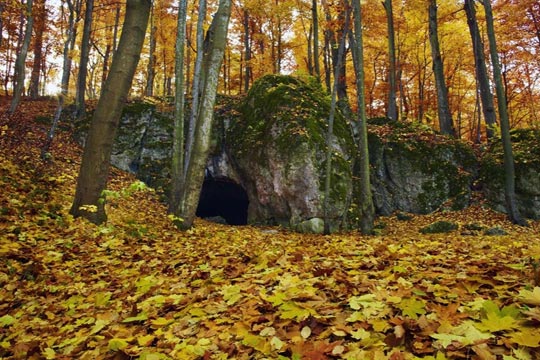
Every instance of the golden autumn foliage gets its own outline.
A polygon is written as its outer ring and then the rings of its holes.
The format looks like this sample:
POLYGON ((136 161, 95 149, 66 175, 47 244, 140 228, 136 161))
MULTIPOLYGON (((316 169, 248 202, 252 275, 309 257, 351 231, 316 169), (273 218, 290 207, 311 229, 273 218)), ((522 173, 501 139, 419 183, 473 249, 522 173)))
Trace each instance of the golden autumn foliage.
POLYGON ((533 222, 528 229, 509 224, 505 216, 491 211, 480 202, 462 212, 440 212, 423 216, 398 214, 377 219, 378 235, 362 236, 354 232, 324 236, 293 233, 281 228, 233 227, 198 220, 192 230, 179 232, 156 195, 127 174, 113 169, 110 180, 107 223, 99 227, 69 214, 81 152, 64 130, 52 146, 50 162, 40 162, 38 152, 48 126, 32 120, 50 116, 55 107, 45 102, 23 102, 20 113, 8 118, 3 110, 0 119, 0 349, 0 359, 351 359, 537 359, 540 355, 540 285, 537 277, 540 258, 540 222, 533 222), (459 229, 443 234, 421 234, 419 229, 440 220, 455 222, 459 229), (507 235, 488 236, 484 229, 502 228, 507 235))

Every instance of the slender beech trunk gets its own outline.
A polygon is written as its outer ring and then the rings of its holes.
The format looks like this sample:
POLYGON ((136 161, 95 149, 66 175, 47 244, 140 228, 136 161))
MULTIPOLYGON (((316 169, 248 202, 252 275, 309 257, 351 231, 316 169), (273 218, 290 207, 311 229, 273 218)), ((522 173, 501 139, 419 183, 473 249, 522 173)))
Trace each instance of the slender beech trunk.
POLYGON ((96 224, 100 224, 106 221, 103 192, 106 187, 109 172, 111 151, 122 112, 135 72, 139 60, 148 22, 151 0, 127 0, 124 24, 117 51, 114 55, 109 75, 106 82, 105 87, 96 107, 87 138, 85 146, 74 199, 70 212, 75 217, 81 216, 96 224))
POLYGON ((479 85, 480 93, 480 97, 482 105, 482 112, 484 116, 484 120, 486 125, 486 135, 489 141, 494 135, 494 129, 497 123, 493 95, 490 86, 490 82, 484 52, 484 47, 477 21, 475 5, 473 0, 464 0, 464 7, 467 17, 467 21, 472 40, 474 56, 476 77, 479 85))
POLYGON ((501 70, 495 34, 493 17, 491 5, 491 0, 484 0, 484 6, 486 17, 486 21, 490 52, 492 62, 493 74, 497 96, 497 101, 501 127, 501 132, 504 154, 505 184, 505 188, 506 210, 511 221, 519 225, 525 226, 528 224, 521 215, 516 203, 515 184, 515 167, 510 134, 510 127, 507 106, 507 102, 501 74, 501 70))
POLYGON ((428 11, 429 13, 429 35, 433 65, 433 69, 435 78, 437 95, 437 103, 439 123, 441 133, 449 136, 456 137, 456 134, 450 109, 448 99, 448 92, 445 80, 443 63, 439 45, 438 35, 437 14, 437 7, 436 0, 430 0, 428 11))
POLYGON ((245 70, 244 68, 245 73, 243 78, 244 82, 243 92, 246 93, 248 92, 252 75, 251 58, 251 48, 250 25, 250 20, 249 11, 246 9, 244 9, 243 14, 243 25, 244 35, 243 33, 244 41, 244 56, 245 70))
POLYGON ((156 58, 155 54, 156 50, 156 36, 157 28, 155 22, 154 6, 152 6, 150 17, 150 36, 149 43, 150 47, 149 52, 149 56, 147 70, 147 79, 145 93, 146 96, 154 96, 154 82, 155 74, 156 58))
POLYGON ((339 41, 338 54, 337 58, 338 62, 335 67, 334 71, 334 80, 331 95, 331 107, 328 122, 328 126, 326 138, 326 145, 327 149, 326 154, 325 179, 323 214, 324 220, 324 234, 330 234, 330 216, 329 218, 330 200, 331 179, 332 171, 332 157, 333 149, 332 145, 334 136, 333 131, 334 120, 336 111, 339 70, 343 66, 342 61, 345 50, 346 37, 349 31, 349 16, 347 16, 345 20, 344 28, 341 34, 341 38, 339 41))
POLYGON ((29 94, 32 99, 37 99, 40 94, 40 79, 43 68, 43 34, 45 29, 45 25, 47 13, 45 9, 45 0, 36 0, 34 4, 34 19, 35 17, 34 25, 35 31, 33 51, 33 62, 29 88, 29 94))
POLYGON ((203 73, 201 87, 201 98, 199 110, 197 117, 193 147, 190 153, 191 158, 187 167, 184 186, 181 190, 179 205, 173 205, 176 210, 175 215, 183 220, 176 223, 180 228, 189 229, 193 224, 204 178, 205 166, 209 155, 214 108, 221 67, 225 50, 228 26, 231 10, 231 0, 220 0, 218 9, 207 32, 204 50, 203 73))
POLYGON ((81 43, 81 50, 76 95, 75 106, 76 104, 76 117, 80 117, 84 115, 86 111, 85 100, 85 96, 87 81, 88 64, 90 51, 90 39, 92 24, 93 14, 94 0, 86 0, 86 5, 83 32, 81 43))
POLYGON ((352 47, 353 60, 356 74, 357 100, 358 107, 359 137, 359 179, 356 185, 359 190, 359 202, 358 206, 360 214, 359 225, 360 229, 363 234, 370 234, 373 232, 375 212, 373 202, 371 189, 367 129, 367 120, 364 90, 364 70, 363 47, 362 20, 360 0, 352 0, 354 27, 354 36, 355 42, 352 47))
POLYGON ((387 117, 392 120, 397 120, 398 115, 396 85, 396 60, 395 37, 392 0, 384 0, 383 5, 385 9, 387 20, 388 42, 389 67, 388 70, 388 94, 387 117))
POLYGON ((207 8, 207 0, 199 0, 199 9, 197 25, 197 32, 196 36, 197 42, 197 53, 195 63, 193 82, 191 111, 188 124, 188 135, 186 141, 186 151, 184 175, 186 175, 190 160, 191 160, 191 153, 194 141, 197 116, 199 112, 199 105, 202 94, 201 84, 205 81, 202 77, 203 73, 202 69, 203 65, 204 51, 204 23, 206 18, 207 8))
POLYGON ((172 214, 180 213, 179 204, 180 206, 181 194, 185 185, 184 176, 185 134, 184 136, 185 112, 185 81, 184 66, 187 12, 187 0, 179 0, 178 4, 179 8, 178 10, 177 29, 175 49, 175 100, 174 123, 171 175, 171 188, 168 211, 172 214))
POLYGON ((312 53, 313 55, 313 63, 314 67, 315 75, 320 82, 321 74, 319 58, 319 28, 318 9, 317 0, 312 0, 312 11, 313 33, 313 49, 312 53))
POLYGON ((32 33, 34 20, 33 11, 33 0, 27 0, 26 7, 26 25, 23 39, 21 49, 17 55, 15 66, 14 86, 12 102, 9 111, 12 115, 16 110, 20 102, 24 87, 25 73, 25 64, 32 33))
POLYGON ((58 103, 51 127, 48 132, 45 142, 41 150, 41 158, 46 159, 56 131, 63 109, 64 104, 68 91, 71 68, 72 61, 69 55, 71 46, 75 36, 75 24, 76 9, 71 0, 65 0, 69 11, 68 20, 68 24, 66 32, 66 37, 63 50, 63 62, 61 84, 61 91, 58 99, 58 103))

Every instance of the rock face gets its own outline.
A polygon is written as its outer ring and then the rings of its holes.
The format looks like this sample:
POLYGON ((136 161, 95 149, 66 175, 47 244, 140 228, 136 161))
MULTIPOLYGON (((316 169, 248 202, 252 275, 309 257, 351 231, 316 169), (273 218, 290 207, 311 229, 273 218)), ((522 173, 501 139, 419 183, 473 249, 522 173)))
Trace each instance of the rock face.
MULTIPOLYGON (((323 217, 326 147, 325 141, 330 104, 328 98, 317 85, 312 85, 293 77, 272 75, 263 77, 254 84, 240 108, 240 119, 229 129, 226 141, 233 164, 249 197, 248 219, 249 223, 270 224, 279 224, 295 228, 299 224, 311 219, 323 217)), ((353 156, 354 142, 346 122, 342 116, 337 114, 335 119, 334 136, 332 143, 332 187, 329 213, 332 228, 341 228, 344 224, 344 215, 348 212, 352 196, 352 180, 351 163, 353 156)))
MULTIPOLYGON (((292 77, 271 75, 259 79, 245 97, 220 97, 216 106, 211 155, 208 160, 198 212, 199 216, 224 219, 230 224, 278 224, 304 232, 322 232, 326 154, 326 135, 330 101, 318 84, 292 77)), ((369 143, 373 196, 377 213, 387 215, 394 212, 427 213, 443 208, 459 209, 469 205, 472 184, 478 177, 478 163, 470 147, 461 142, 437 135, 427 128, 402 122, 390 122, 385 119, 374 119, 369 122, 369 143)), ((112 156, 112 165, 133 173, 147 184, 166 193, 169 185, 173 118, 164 111, 158 111, 156 105, 133 101, 125 107, 112 156)), ((338 111, 335 120, 332 153, 331 191, 329 212, 332 230, 354 227, 356 199, 353 190, 353 173, 356 147, 350 126, 338 111)), ((515 145, 518 205, 524 216, 540 220, 540 132, 522 131, 513 134, 515 145)), ((482 160, 480 179, 485 195, 498 210, 504 211, 502 151, 496 141, 482 160)), ((83 143, 88 125, 88 121, 78 124, 77 138, 83 143)))
MULTIPOLYGON (((516 130, 511 135, 515 165, 516 181, 515 186, 517 206, 522 215, 531 219, 540 219, 540 130, 516 130)), ((501 145, 501 141, 494 141, 484 155, 481 161, 480 181, 482 183, 485 196, 493 207, 498 211, 505 212, 504 176, 503 153, 501 145)))
POLYGON ((372 166, 371 180, 375 206, 378 213, 388 215, 397 210, 407 212, 424 214, 432 212, 444 205, 449 205, 454 209, 460 209, 466 207, 469 203, 471 192, 471 186, 477 172, 477 162, 471 148, 459 141, 434 134, 431 130, 405 123, 390 122, 385 119, 374 119, 370 121, 369 140, 370 162, 372 166))

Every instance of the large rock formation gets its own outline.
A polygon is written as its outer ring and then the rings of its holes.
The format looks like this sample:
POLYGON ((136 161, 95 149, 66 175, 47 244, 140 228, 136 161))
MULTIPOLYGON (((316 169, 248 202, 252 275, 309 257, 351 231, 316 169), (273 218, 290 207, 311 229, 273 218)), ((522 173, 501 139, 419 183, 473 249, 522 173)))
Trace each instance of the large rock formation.
MULTIPOLYGON (((258 80, 246 97, 218 97, 212 139, 213 148, 208 161, 198 214, 205 217, 219 217, 231 224, 278 224, 307 232, 321 232, 323 216, 327 123, 330 106, 329 99, 318 84, 292 77, 271 75, 258 80)), ((369 144, 373 193, 376 212, 386 215, 399 211, 417 213, 428 213, 441 208, 459 209, 469 205, 472 184, 477 177, 478 163, 471 148, 462 142, 438 135, 426 127, 415 124, 375 119, 369 123, 369 144)), ((131 102, 125 107, 112 156, 113 165, 136 174, 138 178, 166 194, 169 183, 173 116, 153 105, 143 102, 131 102)), ((356 202, 353 190, 353 172, 356 148, 351 129, 346 120, 337 112, 332 143, 332 171, 329 215, 332 229, 354 227, 356 202)), ((514 141, 518 146, 516 160, 518 205, 525 216, 540 219, 540 135, 536 132, 514 132, 514 141)), ((490 151, 482 160, 481 180, 486 195, 498 210, 504 211, 502 152, 498 143, 494 143, 490 151)), ((83 143, 88 121, 79 125, 78 137, 83 143)))
MULTIPOLYGON (((540 130, 514 130, 511 135, 515 162, 516 182, 515 186, 517 205, 519 210, 523 216, 533 219, 540 219, 540 130)), ((497 211, 506 212, 506 208, 504 186, 504 176, 503 153, 500 139, 492 142, 482 158, 481 163, 480 179, 486 198, 497 211)))
MULTIPOLYGON (((304 228, 309 220, 323 217, 325 171, 326 157, 326 135, 330 104, 329 99, 317 83, 311 84, 294 77, 273 75, 264 77, 255 83, 242 104, 238 121, 232 125, 226 137, 230 156, 248 194, 249 202, 248 218, 250 223, 275 224, 304 228)), ((352 200, 352 174, 351 167, 354 151, 354 143, 349 126, 340 114, 336 113, 333 138, 331 143, 332 151, 332 161, 331 186, 329 215, 332 228, 342 228, 352 200)))
POLYGON ((435 211, 443 205, 447 205, 454 209, 464 208, 469 204, 472 183, 477 174, 477 161, 471 148, 460 141, 436 134, 428 128, 409 123, 388 121, 384 119, 372 119, 369 128, 369 149, 372 168, 371 180, 375 206, 378 213, 387 215, 397 210, 407 212, 425 214, 435 211))

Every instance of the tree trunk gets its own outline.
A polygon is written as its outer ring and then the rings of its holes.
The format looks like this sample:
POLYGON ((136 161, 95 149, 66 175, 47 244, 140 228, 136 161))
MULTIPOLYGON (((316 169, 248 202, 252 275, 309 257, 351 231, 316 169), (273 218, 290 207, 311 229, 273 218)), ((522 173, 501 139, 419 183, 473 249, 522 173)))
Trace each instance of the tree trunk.
POLYGON ((110 157, 115 135, 140 56, 148 22, 151 0, 127 0, 125 20, 117 51, 113 57, 111 69, 94 114, 87 138, 77 183, 75 197, 70 212, 75 217, 81 216, 97 224, 103 223, 106 219, 103 191, 106 187, 110 164, 110 157))
POLYGON ((243 92, 246 93, 248 92, 252 75, 251 58, 251 46, 249 14, 248 10, 244 9, 243 13, 244 41, 244 53, 245 73, 243 78, 244 82, 243 92))
POLYGON ((76 106, 76 117, 80 117, 84 115, 86 111, 85 102, 85 95, 87 80, 87 72, 90 50, 90 39, 92 24, 94 0, 86 0, 86 4, 84 24, 81 45, 81 49, 77 87, 75 104, 76 106))
POLYGON ((203 80, 201 90, 202 96, 196 123, 195 136, 191 156, 185 177, 185 185, 182 190, 179 204, 173 207, 178 211, 174 214, 183 220, 176 223, 183 229, 190 228, 193 224, 203 181, 206 162, 208 158, 210 147, 214 108, 220 71, 225 49, 228 26, 231 10, 231 0, 220 0, 218 9, 207 33, 204 50, 203 80))
POLYGON ((34 19, 33 14, 33 0, 27 0, 26 9, 26 26, 21 48, 17 56, 15 64, 15 69, 13 97, 9 111, 12 115, 16 110, 20 102, 20 101, 24 87, 25 71, 25 64, 32 33, 34 19))
POLYGON ((385 9, 387 20, 389 65, 388 76, 388 94, 387 117, 392 120, 397 120, 398 114, 397 106, 396 81, 396 59, 395 40, 395 36, 393 14, 392 0, 384 0, 383 5, 385 9))
POLYGON ((339 39, 338 56, 337 55, 338 62, 335 67, 334 71, 334 80, 331 95, 331 103, 326 140, 326 156, 325 177, 324 200, 323 213, 324 211, 324 234, 330 234, 330 220, 329 215, 330 201, 330 197, 332 166, 332 155, 333 149, 332 145, 334 136, 333 132, 333 128, 336 109, 339 71, 343 66, 341 62, 344 58, 346 36, 349 31, 349 16, 345 20, 344 28, 341 34, 341 39, 339 39))
POLYGON ((203 68, 204 52, 204 23, 206 18, 207 6, 207 0, 199 0, 199 11, 197 25, 197 33, 196 37, 197 41, 197 53, 195 63, 193 82, 191 111, 188 124, 188 135, 186 141, 186 153, 184 167, 184 176, 186 175, 190 160, 191 160, 191 153, 194 141, 196 123, 199 112, 199 103, 202 96, 203 89, 201 88, 201 84, 206 80, 202 77, 203 73, 202 66, 203 68))
POLYGON ((34 3, 35 7, 34 13, 35 23, 35 32, 33 54, 34 54, 33 63, 30 81, 29 92, 30 97, 35 100, 40 96, 40 78, 42 70, 43 58, 43 36, 47 14, 45 10, 45 0, 38 0, 34 3))
POLYGON ((178 7, 179 5, 178 13, 176 43, 175 46, 175 109, 172 156, 171 175, 171 187, 168 212, 172 214, 180 213, 179 205, 181 198, 181 194, 185 184, 184 177, 184 155, 185 137, 184 133, 185 115, 185 87, 184 64, 186 30, 187 8, 187 0, 179 0, 178 7))
POLYGON ((359 224, 362 234, 371 234, 373 231, 375 214, 372 196, 370 180, 370 172, 367 131, 367 121, 364 90, 364 70, 363 47, 362 21, 360 0, 352 0, 354 27, 354 34, 355 42, 352 47, 353 60, 356 74, 357 97, 358 111, 359 133, 359 179, 356 185, 359 190, 359 202, 358 206, 360 214, 359 224))
POLYGON ((510 134, 510 129, 505 92, 503 84, 494 28, 492 10, 490 0, 484 0, 484 5, 486 17, 486 21, 490 52, 492 62, 493 74, 497 95, 497 99, 501 128, 501 132, 504 154, 505 184, 505 189, 506 209, 510 219, 514 223, 525 227, 527 223, 521 215, 516 203, 515 186, 515 167, 511 141, 510 134))
POLYGON ((145 92, 146 96, 154 96, 154 82, 155 74, 156 58, 155 54, 156 50, 156 36, 157 28, 155 25, 155 16, 153 6, 152 8, 150 18, 150 29, 151 27, 150 34, 149 45, 150 47, 149 52, 149 56, 147 70, 147 80, 145 92))
POLYGON ((65 100, 68 92, 72 60, 69 55, 71 46, 75 36, 75 14, 76 9, 71 1, 72 0, 65 0, 69 10, 68 23, 63 52, 63 62, 61 84, 61 92, 58 99, 58 103, 53 122, 49 130, 44 144, 41 150, 41 158, 46 159, 55 134, 58 123, 62 113, 65 100))
POLYGON ((448 100, 448 92, 445 80, 444 73, 443 63, 440 51, 438 36, 437 13, 437 7, 436 0, 430 0, 429 9, 429 35, 435 80, 436 84, 438 114, 440 129, 441 133, 450 136, 455 137, 456 135, 448 100))
POLYGON ((474 0, 464 0, 464 7, 467 17, 467 21, 472 40, 474 55, 476 76, 480 90, 480 96, 484 118, 486 125, 486 135, 489 140, 494 137, 494 129, 497 123, 493 95, 490 88, 490 83, 486 63, 484 52, 484 45, 481 38, 476 16, 476 12, 474 0))
POLYGON ((319 58, 319 31, 318 6, 316 0, 312 0, 312 11, 313 33, 313 52, 312 50, 313 58, 313 63, 314 67, 315 75, 320 82, 321 74, 319 58))

